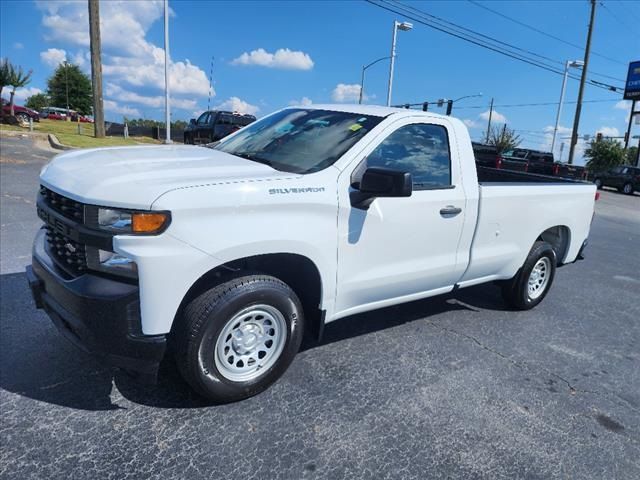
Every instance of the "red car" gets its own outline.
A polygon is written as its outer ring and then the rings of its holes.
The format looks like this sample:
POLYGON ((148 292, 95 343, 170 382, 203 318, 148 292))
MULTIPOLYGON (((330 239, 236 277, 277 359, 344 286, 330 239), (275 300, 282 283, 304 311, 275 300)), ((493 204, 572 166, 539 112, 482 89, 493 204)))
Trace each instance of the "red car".
MULTIPOLYGON (((14 113, 16 118, 21 122, 28 123, 30 117, 35 122, 39 122, 40 117, 38 112, 29 108, 17 105, 14 104, 14 113)), ((11 111, 10 107, 9 102, 4 99, 1 99, 2 109, 3 115, 9 116, 11 111)))

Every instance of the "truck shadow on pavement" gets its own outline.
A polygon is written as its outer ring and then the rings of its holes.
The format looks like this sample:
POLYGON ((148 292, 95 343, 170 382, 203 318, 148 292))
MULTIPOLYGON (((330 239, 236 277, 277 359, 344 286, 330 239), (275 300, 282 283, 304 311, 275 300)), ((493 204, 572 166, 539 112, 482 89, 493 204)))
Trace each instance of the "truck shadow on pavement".
MULTIPOLYGON (((25 273, 14 273, 0 276, 0 386, 2 390, 43 402, 76 409, 96 411, 121 409, 117 402, 123 397, 134 403, 161 408, 199 408, 211 406, 209 402, 195 394, 182 379, 170 358, 162 364, 157 385, 142 385, 124 372, 102 365, 92 357, 80 351, 61 336, 46 315, 35 307, 29 291, 25 273)), ((451 294, 413 302, 357 315, 327 324, 322 343, 305 342, 302 347, 303 351, 322 347, 335 342, 391 328, 420 319, 430 318, 446 312, 455 311, 505 310, 498 288, 484 284, 451 294)), ((15 399, 2 392, 4 408, 10 408, 15 399)))

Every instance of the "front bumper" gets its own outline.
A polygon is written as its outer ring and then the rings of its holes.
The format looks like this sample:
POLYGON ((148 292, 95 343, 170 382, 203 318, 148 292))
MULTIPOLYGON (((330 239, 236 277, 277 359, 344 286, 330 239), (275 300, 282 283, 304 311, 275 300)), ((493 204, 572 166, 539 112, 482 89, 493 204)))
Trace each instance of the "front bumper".
POLYGON ((143 335, 141 327, 139 293, 139 286, 91 274, 86 274, 71 278, 57 268, 45 249, 45 238, 44 231, 40 229, 36 237, 33 249, 32 265, 27 267, 27 278, 37 307, 44 309, 60 332, 79 348, 103 359, 108 363, 122 368, 131 372, 145 382, 154 382, 157 377, 158 368, 166 349, 166 335, 143 335))

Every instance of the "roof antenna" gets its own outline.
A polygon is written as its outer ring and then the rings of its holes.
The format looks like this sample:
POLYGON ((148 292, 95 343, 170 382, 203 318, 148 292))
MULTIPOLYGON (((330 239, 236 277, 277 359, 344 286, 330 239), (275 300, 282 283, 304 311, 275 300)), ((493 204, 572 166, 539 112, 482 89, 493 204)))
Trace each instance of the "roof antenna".
POLYGON ((210 85, 208 98, 207 107, 207 111, 211 110, 210 109, 210 105, 211 95, 213 91, 213 87, 212 80, 213 70, 214 56, 211 57, 210 75, 209 79, 210 85))

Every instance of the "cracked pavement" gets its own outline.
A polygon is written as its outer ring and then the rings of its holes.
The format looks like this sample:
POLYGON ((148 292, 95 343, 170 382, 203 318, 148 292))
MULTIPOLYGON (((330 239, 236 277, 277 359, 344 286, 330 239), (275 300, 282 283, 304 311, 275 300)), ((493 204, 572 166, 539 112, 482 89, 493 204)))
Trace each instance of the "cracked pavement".
POLYGON ((263 394, 243 402, 211 407, 189 390, 170 363, 164 365, 158 386, 139 385, 125 374, 103 366, 66 342, 43 313, 34 309, 23 271, 29 261, 31 240, 39 224, 33 207, 38 171, 51 152, 36 149, 29 139, 1 139, 0 154, 20 161, 0 162, 1 284, 0 365, 0 478, 103 478, 328 479, 351 478, 391 479, 458 478, 640 478, 640 196, 628 197, 606 190, 598 206, 585 261, 560 269, 546 301, 530 312, 507 311, 495 286, 479 286, 444 296, 355 316, 328 325, 322 345, 307 345, 281 380, 263 394))

